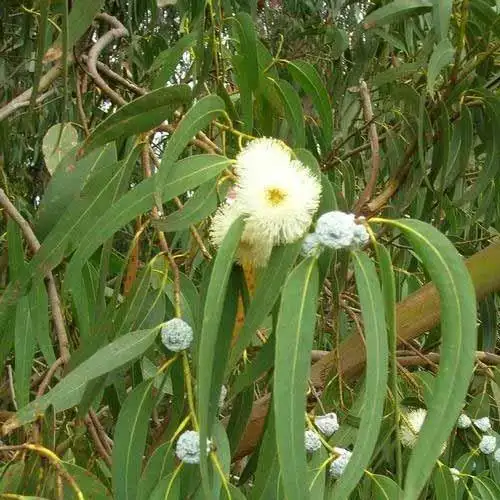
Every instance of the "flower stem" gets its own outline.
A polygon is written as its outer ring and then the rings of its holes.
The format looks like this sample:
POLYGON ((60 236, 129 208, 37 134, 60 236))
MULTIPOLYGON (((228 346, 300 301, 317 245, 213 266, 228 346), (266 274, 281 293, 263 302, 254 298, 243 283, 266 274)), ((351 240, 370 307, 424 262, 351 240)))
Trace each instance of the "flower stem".
POLYGON ((194 402, 194 398, 192 386, 192 378, 190 370, 189 362, 188 357, 186 351, 182 351, 183 361, 183 368, 187 395, 189 408, 194 430, 199 431, 194 402))

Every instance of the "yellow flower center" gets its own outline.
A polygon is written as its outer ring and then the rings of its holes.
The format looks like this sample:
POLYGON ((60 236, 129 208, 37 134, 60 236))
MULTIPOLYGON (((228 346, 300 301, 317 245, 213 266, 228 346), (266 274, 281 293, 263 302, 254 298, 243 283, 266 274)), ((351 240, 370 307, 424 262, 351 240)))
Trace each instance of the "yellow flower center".
POLYGON ((277 206, 283 202, 286 197, 287 196, 285 192, 279 188, 274 187, 276 188, 270 188, 266 189, 266 200, 273 206, 277 206))

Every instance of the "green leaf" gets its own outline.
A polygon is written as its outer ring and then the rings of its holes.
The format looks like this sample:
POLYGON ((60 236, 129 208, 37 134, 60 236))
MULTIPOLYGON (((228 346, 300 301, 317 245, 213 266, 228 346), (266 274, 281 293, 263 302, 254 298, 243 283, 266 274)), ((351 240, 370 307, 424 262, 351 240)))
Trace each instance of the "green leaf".
POLYGON ((66 209, 78 196, 83 186, 89 177, 99 169, 116 163, 116 149, 113 143, 96 150, 76 162, 76 148, 61 161, 53 175, 45 191, 36 215, 35 232, 41 241, 59 220, 66 209))
POLYGON ((333 138, 333 118, 332 107, 329 96, 324 84, 315 68, 310 63, 303 61, 289 61, 287 67, 294 80, 301 86, 306 94, 311 97, 314 106, 319 116, 321 121, 320 125, 325 143, 330 144, 333 138))
POLYGON ((181 498, 181 486, 180 475, 176 474, 173 472, 161 480, 157 485, 148 500, 177 500, 181 498))
POLYGON ((77 405, 83 396, 87 383, 118 368, 127 364, 142 355, 153 343, 158 333, 157 327, 154 329, 131 332, 121 337, 102 348, 70 372, 50 391, 42 397, 37 399, 19 410, 13 417, 3 424, 2 433, 8 433, 17 428, 36 419, 39 413, 43 412, 52 403, 56 412, 62 411, 77 405))
POLYGON ((267 78, 272 81, 282 100, 286 119, 291 130, 293 139, 293 145, 296 147, 304 147, 305 143, 305 133, 304 114, 301 101, 299 96, 291 84, 285 80, 281 79, 277 81, 269 77, 267 78))
POLYGON ((53 125, 46 133, 43 139, 42 149, 47 169, 50 174, 53 175, 62 159, 78 144, 78 134, 76 129, 71 124, 67 123, 63 124, 59 123, 60 124, 53 125))
POLYGON ((174 470, 175 462, 173 451, 173 443, 167 442, 159 446, 158 447, 151 456, 142 474, 138 487, 137 500, 149 500, 152 492, 160 480, 174 470))
POLYGON ((454 124, 450 149, 450 153, 446 170, 445 182, 444 189, 453 185, 459 176, 463 174, 468 166, 473 143, 473 136, 474 132, 471 112, 468 107, 463 106, 461 110, 461 115, 458 121, 454 124))
POLYGON ((452 12, 453 4, 453 0, 432 0, 433 4, 433 16, 434 30, 438 36, 439 40, 443 40, 447 38, 452 12))
POLYGON ((432 398, 428 405, 428 414, 408 464, 405 483, 405 498, 411 500, 416 499, 430 476, 436 459, 440 456, 442 444, 446 441, 451 432, 460 413, 473 371, 475 352, 477 340, 476 329, 476 298, 470 275, 461 257, 448 239, 433 227, 421 221, 400 219, 389 223, 400 229, 411 244, 427 270, 440 295, 441 313, 441 355, 439 372, 435 380, 432 398))
POLYGON ((441 71, 453 61, 455 51, 450 41, 446 38, 438 43, 434 49, 429 61, 427 83, 427 90, 431 96, 434 92, 434 87, 437 79, 441 71))
POLYGON ((327 477, 327 471, 329 466, 328 459, 328 454, 325 448, 321 446, 320 450, 313 453, 311 458, 308 463, 309 484, 310 498, 313 499, 321 499, 325 498, 325 489, 327 477))
POLYGON ((255 473, 254 484, 249 496, 250 500, 258 500, 270 498, 276 498, 276 492, 279 486, 280 480, 280 470, 278 457, 278 453, 276 447, 275 418, 275 414, 272 403, 269 405, 269 411, 267 416, 265 429, 258 452, 258 459, 255 473))
POLYGON ((455 485, 454 480, 449 468, 445 465, 438 461, 432 475, 432 482, 434 490, 434 494, 436 499, 441 499, 445 500, 449 499, 454 500, 456 497, 455 485))
MULTIPOLYGON (((63 462, 62 464, 64 468, 75 480, 86 499, 99 500, 107 500, 113 498, 108 489, 100 482, 98 478, 91 474, 88 470, 71 463, 63 462)), ((74 490, 64 480, 64 498, 70 500, 78 500, 74 490)))
POLYGON ((135 500, 137 496, 138 484, 142 469, 142 461, 149 425, 149 421, 155 399, 152 393, 154 379, 150 379, 141 383, 130 392, 121 409, 114 433, 112 461, 113 496, 118 500, 135 500))
MULTIPOLYGON (((78 248, 69 264, 67 275, 79 273, 84 262, 93 254, 95 250, 117 231, 135 217, 148 211, 154 204, 153 194, 157 186, 158 174, 143 181, 125 195, 102 215, 89 230, 82 238, 83 242, 78 248)), ((226 158, 216 155, 197 155, 180 160, 175 165, 163 186, 161 198, 162 202, 168 201, 188 190, 206 182, 217 175, 232 162, 226 158)))
POLYGON ((500 486, 495 482, 491 479, 484 475, 478 476, 472 476, 473 486, 472 490, 473 494, 478 495, 483 500, 498 500, 500 497, 500 486))
POLYGON ((249 388, 241 393, 235 398, 227 427, 227 432, 230 445, 231 454, 233 455, 236 451, 247 424, 249 418, 252 410, 253 402, 253 388, 249 388))
POLYGON ((369 474, 369 478, 373 481, 372 488, 373 500, 397 500, 402 498, 403 493, 396 483, 391 479, 389 477, 375 474, 369 474))
POLYGON ((278 297, 290 270, 295 262, 300 251, 301 242, 274 248, 265 272, 261 274, 257 283, 253 299, 245 316, 245 321, 238 335, 238 337, 233 347, 228 367, 230 369, 235 366, 244 350, 251 341, 252 337, 271 311, 278 297))
POLYGON ((185 204, 181 209, 159 220, 153 222, 153 225, 161 231, 170 232, 177 232, 189 228, 189 226, 198 222, 204 219, 213 213, 216 209, 218 204, 217 191, 217 183, 210 181, 200 186, 195 193, 185 204))
POLYGON ((191 90, 188 85, 176 85, 158 89, 136 99, 120 108, 98 125, 82 146, 85 154, 98 147, 122 137, 127 137, 151 130, 171 116, 176 109, 183 105, 188 105, 192 99, 191 90))
POLYGON ((233 397, 237 395, 251 385, 264 373, 272 367, 274 361, 275 345, 275 337, 273 334, 261 348, 255 358, 251 362, 246 364, 241 372, 237 376, 231 386, 230 392, 230 396, 233 397))
POLYGON ((395 81, 402 78, 406 78, 415 74, 418 70, 424 66, 424 63, 420 61, 415 62, 403 63, 399 66, 390 68, 375 75, 372 79, 372 87, 381 86, 395 81))
POLYGON ((459 204, 467 202, 473 202, 481 194, 486 190, 492 179, 496 179, 500 168, 500 140, 498 136, 495 132, 500 125, 500 100, 487 98, 485 101, 484 114, 485 126, 479 132, 480 137, 485 147, 485 159, 478 177, 476 181, 473 185, 464 195, 459 204))
POLYGON ((396 0, 377 9, 369 14, 362 22, 365 29, 368 29, 397 21, 403 18, 405 19, 412 15, 419 14, 428 11, 432 8, 432 2, 427 0, 396 0))
POLYGON ((156 57, 148 71, 150 73, 155 73, 154 79, 152 87, 156 89, 163 87, 169 81, 173 74, 175 69, 184 53, 191 48, 199 37, 199 33, 197 31, 193 31, 183 36, 171 47, 163 51, 156 57))
MULTIPOLYGON (((213 380, 213 373, 216 356, 215 348, 217 343, 226 295, 226 291, 234 259, 244 227, 244 221, 240 217, 230 227, 217 253, 214 263, 206 296, 204 310, 203 321, 198 350, 198 361, 197 408, 199 420, 201 449, 205 448, 205 444, 210 437, 216 409, 210 404, 213 400, 215 391, 220 391, 220 387, 214 387, 213 380)), ((202 453, 200 461, 203 489, 206 495, 209 495, 210 488, 209 483, 207 456, 202 453)))
POLYGON ((276 344, 273 399, 275 415, 276 441, 284 491, 288 500, 303 500, 309 498, 306 455, 304 444, 304 424, 305 398, 310 367, 310 357, 315 329, 318 288, 318 269, 316 260, 310 257, 299 264, 289 275, 284 285, 276 331, 276 344))
POLYGON ((243 57, 244 72, 249 86, 250 91, 256 91, 259 81, 259 72, 257 56, 257 39, 255 27, 255 24, 251 16, 244 12, 240 12, 235 16, 235 21, 240 43, 240 53, 243 57))
POLYGON ((14 385, 17 402, 20 407, 24 406, 29 403, 30 383, 30 379, 36 345, 36 338, 31 318, 29 297, 24 297, 19 300, 16 309, 14 348, 15 356, 15 364, 14 385))
POLYGON ((386 391, 388 366, 388 351, 384 301, 374 264, 367 255, 361 252, 353 252, 352 255, 357 288, 360 302, 364 328, 367 358, 366 364, 365 397, 361 418, 352 456, 345 471, 337 482, 332 493, 332 498, 348 499, 368 466, 376 446, 382 421, 386 391))
POLYGON ((38 37, 36 59, 33 82, 33 88, 30 100, 30 107, 35 107, 38 94, 39 84, 43 69, 43 60, 47 39, 48 22, 50 11, 50 0, 40 0, 38 7, 40 11, 37 34, 37 39, 38 37))
POLYGON ((56 360, 52 342, 49 321, 49 309, 47 292, 43 280, 36 280, 33 284, 32 292, 29 294, 30 304, 30 308, 32 325, 36 325, 34 329, 35 336, 41 351, 46 361, 49 365, 53 364, 56 360))

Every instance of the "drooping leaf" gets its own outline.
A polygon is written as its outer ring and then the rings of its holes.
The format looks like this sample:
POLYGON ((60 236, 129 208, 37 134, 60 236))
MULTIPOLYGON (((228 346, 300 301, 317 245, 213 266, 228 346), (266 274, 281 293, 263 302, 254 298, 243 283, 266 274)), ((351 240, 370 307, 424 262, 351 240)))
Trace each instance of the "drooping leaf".
POLYGON ((358 251, 352 253, 357 287, 364 326, 367 358, 366 365, 365 398, 361 418, 352 456, 344 472, 337 482, 330 498, 348 499, 369 464, 377 442, 382 422, 387 381, 388 365, 388 349, 384 301, 374 264, 366 254, 358 251))
MULTIPOLYGON (((225 108, 223 99, 215 95, 208 95, 196 102, 188 111, 177 125, 164 150, 161 163, 158 174, 155 177, 157 185, 157 193, 161 192, 170 175, 172 167, 192 137, 209 124, 214 119, 223 113, 225 108)), ((199 184, 204 183, 202 180, 199 184)))
POLYGON ((315 328, 318 287, 318 272, 317 261, 309 257, 296 267, 287 278, 283 290, 276 332, 276 343, 273 398, 275 418, 276 441, 284 491, 289 500, 308 499, 307 466, 304 444, 304 423, 305 397, 310 366, 310 356, 315 328))
POLYGON ((98 126, 86 140, 82 147, 86 154, 98 147, 122 137, 132 136, 152 129, 170 117, 177 108, 184 105, 188 105, 191 100, 191 89, 186 85, 176 85, 155 90, 144 95, 121 107, 102 122, 98 126))
POLYGON ((396 483, 390 478, 386 476, 374 474, 369 474, 369 476, 372 481, 372 492, 374 500, 395 500, 401 498, 403 493, 396 483))
POLYGON ((277 81, 272 79, 270 79, 277 90, 282 100, 286 119, 291 130, 293 139, 293 145, 300 148, 305 146, 305 131, 304 116, 301 101, 297 93, 291 84, 285 80, 281 79, 277 81))
POLYGON ((433 20, 435 32, 438 34, 439 40, 443 40, 447 38, 450 21, 452 13, 453 0, 432 0, 433 4, 433 20))
POLYGON ((153 85, 151 86, 155 89, 163 87, 173 75, 175 69, 184 53, 192 47, 199 37, 199 33, 197 31, 193 31, 183 36, 171 47, 161 52, 154 60, 148 72, 154 74, 153 85))
POLYGON ((442 444, 446 441, 460 413, 473 370, 476 345, 476 304, 475 293, 470 276, 460 256, 449 240, 433 227, 421 221, 400 219, 392 222, 408 239, 427 270, 440 295, 441 321, 441 348, 440 369, 435 381, 432 398, 428 405, 428 413, 408 463, 405 482, 405 498, 416 499, 431 474, 436 459, 440 456, 442 444))
POLYGON ((394 22, 402 18, 422 13, 431 10, 432 6, 432 2, 428 0, 395 0, 377 9, 364 18, 363 23, 364 28, 367 29, 394 22))
MULTIPOLYGON (((87 470, 75 464, 64 462, 63 465, 64 469, 73 477, 85 498, 96 500, 108 500, 113 498, 109 491, 96 476, 87 470)), ((64 498, 71 500, 79 500, 73 488, 64 481, 64 498)))
POLYGON ((442 70, 453 61, 454 53, 455 51, 450 41, 446 38, 437 44, 431 56, 428 67, 427 88, 428 92, 432 95, 433 94, 436 81, 442 70))
POLYGON ((117 500, 135 500, 137 496, 138 484, 142 469, 142 460, 148 431, 150 414, 153 408, 155 399, 152 392, 154 379, 150 379, 142 382, 130 392, 121 409, 114 433, 112 463, 113 490, 114 496, 117 500))
MULTIPOLYGON (((198 352, 198 367, 197 371, 198 377, 197 398, 201 448, 203 449, 207 440, 210 436, 213 423, 215 408, 210 404, 214 399, 213 395, 215 391, 220 391, 220 387, 213 387, 212 376, 216 355, 215 349, 219 333, 228 282, 233 264, 234 256, 238 247, 244 224, 241 217, 232 224, 219 248, 214 263, 206 296, 201 334, 198 352)), ((210 492, 207 458, 202 452, 200 459, 200 466, 202 477, 203 489, 208 496, 210 492)))
POLYGON ((330 144, 333 138, 333 118, 332 107, 329 96, 324 84, 315 68, 310 63, 303 61, 294 61, 288 63, 287 67, 294 80, 302 87, 304 91, 311 99, 321 121, 321 130, 326 144, 330 144))
POLYGON ((29 297, 26 296, 19 300, 16 308, 15 331, 14 347, 15 357, 15 365, 14 384, 16 397, 19 408, 27 405, 29 401, 30 381, 31 372, 36 345, 36 338, 31 318, 29 297))

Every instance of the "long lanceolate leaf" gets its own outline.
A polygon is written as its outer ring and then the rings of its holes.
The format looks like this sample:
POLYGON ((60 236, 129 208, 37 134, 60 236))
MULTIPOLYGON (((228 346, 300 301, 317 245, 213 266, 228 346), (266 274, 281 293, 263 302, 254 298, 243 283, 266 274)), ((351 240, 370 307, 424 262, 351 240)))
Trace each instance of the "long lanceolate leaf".
POLYGON ((441 352, 439 373, 435 381, 433 394, 428 409, 428 414, 409 462, 405 480, 405 499, 412 500, 417 498, 430 476, 436 459, 440 456, 442 445, 448 437, 461 410, 473 370, 476 345, 476 302, 474 288, 469 274, 461 257, 448 239, 433 227, 421 221, 400 219, 391 223, 401 230, 411 244, 427 270, 440 295, 441 313, 441 352))
POLYGON ((318 268, 316 259, 310 258, 305 260, 292 271, 284 285, 276 332, 276 343, 273 399, 274 403, 276 438, 282 481, 286 498, 290 500, 305 500, 309 498, 307 465, 304 444, 304 422, 305 400, 310 363, 310 354, 314 337, 318 287, 318 268))
POLYGON ((129 394, 121 409, 114 434, 114 438, 112 470, 113 476, 114 495, 117 500, 135 500, 137 496, 138 486, 142 468, 142 457, 144 453, 150 415, 154 404, 154 398, 152 392, 154 377, 141 383, 129 394))
POLYGON ((55 387, 44 396, 37 399, 21 409, 9 420, 3 424, 1 430, 4 435, 27 423, 34 421, 49 405, 53 405, 56 412, 65 410, 79 404, 84 393, 87 383, 120 367, 141 356, 153 343, 158 332, 156 329, 131 332, 102 348, 63 378, 55 387))
POLYGON ((347 499, 361 478, 370 461, 377 442, 383 416, 384 400, 385 400, 388 368, 388 348, 384 305, 384 301, 374 264, 365 253, 353 252, 353 261, 357 287, 360 301, 364 327, 367 357, 365 401, 353 454, 346 469, 333 490, 330 498, 341 499, 347 499))
MULTIPOLYGON (((201 449, 205 449, 205 444, 211 431, 214 413, 214 409, 211 404, 213 391, 221 389, 213 386, 212 381, 216 352, 217 338, 224 307, 227 286, 233 264, 233 259, 238 247, 244 224, 241 218, 232 224, 219 249, 213 267, 207 292, 205 304, 203 322, 198 353, 198 414, 199 420, 201 449)), ((202 453, 200 460, 203 488, 205 495, 210 495, 209 474, 207 456, 202 453)))

